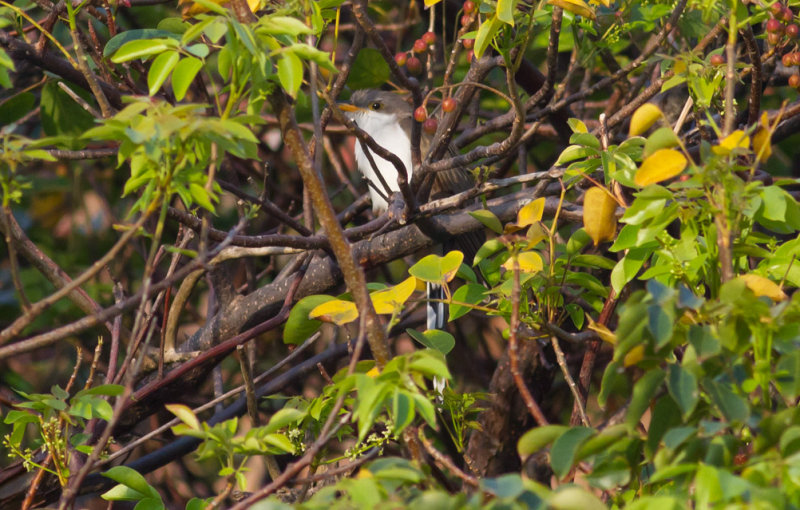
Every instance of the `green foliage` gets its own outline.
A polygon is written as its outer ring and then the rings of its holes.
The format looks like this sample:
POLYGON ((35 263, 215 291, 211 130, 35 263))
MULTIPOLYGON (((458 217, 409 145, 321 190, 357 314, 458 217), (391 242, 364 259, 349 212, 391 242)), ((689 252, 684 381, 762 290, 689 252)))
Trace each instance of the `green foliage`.
POLYGON ((16 404, 15 409, 8 412, 4 419, 4 423, 12 425, 12 432, 3 437, 3 444, 8 450, 10 456, 20 458, 26 470, 42 469, 56 476, 62 486, 66 486, 70 476, 71 459, 77 454, 89 455, 93 448, 89 443, 90 437, 82 432, 88 421, 95 418, 108 421, 112 418, 113 410, 106 397, 120 396, 124 390, 123 386, 108 384, 80 390, 70 397, 69 393, 57 385, 53 386, 50 393, 45 394, 16 391, 25 400, 16 404), (51 454, 52 468, 41 465, 36 459, 35 450, 41 446, 51 454), (26 442, 26 432, 30 432, 31 442, 26 442))

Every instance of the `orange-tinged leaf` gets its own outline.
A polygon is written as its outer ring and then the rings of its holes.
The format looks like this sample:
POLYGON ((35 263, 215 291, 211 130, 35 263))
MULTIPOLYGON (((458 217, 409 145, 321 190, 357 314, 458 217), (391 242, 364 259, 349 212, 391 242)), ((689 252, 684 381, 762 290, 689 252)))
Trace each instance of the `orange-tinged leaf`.
POLYGON ((786 299, 787 295, 783 291, 776 283, 762 276, 754 274, 745 274, 738 277, 743 280, 748 288, 757 296, 765 296, 777 302, 786 299))
POLYGON ((616 201, 605 189, 598 187, 592 187, 586 191, 584 199, 583 212, 583 218, 584 228, 587 233, 592 239, 595 246, 605 241, 610 241, 614 239, 616 232, 617 222, 615 214, 617 205, 616 201))
POLYGON ((653 104, 649 103, 645 103, 636 110, 633 115, 630 122, 629 133, 630 136, 637 136, 645 132, 658 120, 664 116, 660 108, 653 104))
POLYGON ((595 19, 595 12, 582 0, 548 0, 548 4, 560 7, 576 15, 579 15, 589 19, 595 19))
POLYGON ((630 350, 624 357, 623 362, 624 367, 628 367, 637 363, 642 360, 644 356, 645 350, 643 345, 637 345, 630 350))
POLYGON ((743 130, 736 130, 729 135, 724 139, 720 141, 719 145, 712 147, 713 152, 719 155, 726 155, 737 149, 748 149, 750 146, 750 139, 743 130))
POLYGON ((517 261, 520 272, 535 273, 541 271, 543 268, 543 262, 540 255, 534 251, 527 251, 518 254, 516 258, 514 257, 509 258, 503 265, 503 268, 509 271, 513 271, 515 267, 515 260, 517 261))
POLYGON ((340 326, 352 322, 358 318, 358 311, 354 303, 350 301, 341 300, 337 300, 328 301, 317 306, 309 314, 309 318, 330 322, 340 326))
POLYGON ((679 151, 672 149, 660 149, 645 159, 641 166, 634 176, 634 181, 636 185, 643 187, 655 183, 670 179, 680 174, 684 169, 688 162, 684 155, 679 151))
POLYGON ((401 308, 415 290, 417 279, 413 275, 402 282, 390 288, 374 292, 370 295, 377 314, 391 314, 401 308))

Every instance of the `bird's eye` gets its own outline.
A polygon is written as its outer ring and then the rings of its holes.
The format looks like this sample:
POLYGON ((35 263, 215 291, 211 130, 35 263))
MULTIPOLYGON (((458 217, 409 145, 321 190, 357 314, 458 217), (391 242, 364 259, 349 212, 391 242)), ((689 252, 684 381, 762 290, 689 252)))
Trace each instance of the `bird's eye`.
POLYGON ((379 102, 375 102, 371 104, 370 108, 375 111, 380 110, 382 106, 383 105, 379 102))

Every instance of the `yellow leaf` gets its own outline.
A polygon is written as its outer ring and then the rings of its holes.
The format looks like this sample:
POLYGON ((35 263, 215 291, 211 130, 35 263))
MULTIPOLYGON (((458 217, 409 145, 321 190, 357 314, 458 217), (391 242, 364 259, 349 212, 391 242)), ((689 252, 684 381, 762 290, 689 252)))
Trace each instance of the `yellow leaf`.
POLYGON ((604 241, 610 241, 614 239, 616 232, 617 222, 615 214, 617 205, 616 201, 605 189, 598 187, 592 187, 586 191, 584 199, 583 210, 583 218, 584 228, 587 233, 592 239, 595 246, 604 241))
POLYGON ((509 271, 514 271, 515 261, 517 261, 520 272, 533 273, 543 270, 543 263, 541 258, 537 252, 531 251, 527 251, 519 254, 515 257, 511 257, 503 264, 503 268, 509 271))
POLYGON ((765 296, 775 301, 781 301, 787 298, 787 296, 777 284, 767 278, 754 274, 747 274, 739 276, 739 277, 756 296, 765 296))
POLYGON ((442 0, 424 0, 424 4, 425 8, 428 8, 440 2, 442 0))
POLYGON ((759 162, 763 163, 767 161, 772 154, 771 141, 771 135, 769 129, 769 125, 767 113, 763 111, 761 118, 760 125, 759 127, 753 136, 753 149, 759 162))
POLYGON ((664 116, 661 110, 656 105, 649 103, 645 103, 636 110, 633 115, 630 122, 629 133, 630 136, 637 136, 645 132, 658 120, 664 116))
POLYGON ((601 4, 605 6, 606 7, 610 7, 611 3, 611 0, 590 0, 590 3, 595 4, 601 4))
POLYGON ((412 276, 402 282, 390 288, 374 292, 370 295, 377 314, 391 314, 403 306, 403 305, 413 293, 416 288, 416 278, 412 276))
POLYGON ((360 468, 356 476, 357 479, 362 479, 373 478, 373 474, 367 469, 363 468, 360 468))
POLYGON ((637 345, 630 350, 625 356, 623 360, 623 366, 628 367, 637 363, 642 360, 644 356, 645 350, 643 345, 637 345))
POLYGON ((750 139, 743 130, 736 130, 720 142, 719 145, 712 147, 713 152, 719 155, 726 155, 737 149, 748 149, 750 145, 750 139))
POLYGON ((674 62, 673 70, 675 75, 678 75, 686 72, 688 67, 687 67, 686 63, 682 60, 678 60, 674 62))
POLYGON ((510 223, 505 226, 504 233, 512 233, 540 221, 543 215, 546 199, 543 197, 530 202, 519 210, 516 223, 510 223))
POLYGON ((309 314, 309 318, 330 322, 340 326, 351 322, 357 319, 359 315, 354 302, 336 299, 323 303, 315 307, 309 314))
POLYGON ((541 241, 548 238, 548 234, 543 226, 541 222, 537 222, 530 226, 526 235, 528 242, 526 246, 526 250, 532 248, 541 241))
POLYGON ((560 7, 576 15, 579 15, 594 20, 595 18, 595 12, 582 0, 548 0, 549 4, 560 7))
POLYGON ((588 328, 598 334, 601 340, 610 344, 611 345, 616 345, 617 341, 617 337, 609 328, 602 324, 595 323, 589 316, 589 323, 588 328))
POLYGON ((660 149, 645 159, 641 166, 634 176, 634 181, 636 185, 643 187, 651 184, 660 182, 674 177, 681 173, 687 165, 687 161, 683 154, 676 150, 672 149, 660 149))
POLYGON ((372 378, 374 378, 380 375, 380 370, 377 365, 365 373, 367 374, 366 375, 372 378))

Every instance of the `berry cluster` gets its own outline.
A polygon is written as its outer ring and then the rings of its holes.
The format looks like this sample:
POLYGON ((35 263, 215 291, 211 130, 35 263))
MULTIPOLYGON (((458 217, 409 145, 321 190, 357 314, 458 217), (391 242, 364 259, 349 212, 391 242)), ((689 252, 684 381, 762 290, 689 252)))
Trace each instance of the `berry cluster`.
POLYGON ((435 33, 429 31, 422 35, 422 37, 416 40, 413 45, 412 50, 398 53, 395 56, 395 60, 400 67, 405 66, 409 73, 416 76, 422 73, 423 67, 422 60, 417 56, 425 54, 436 42, 437 38, 435 33))
MULTIPOLYGON (((416 121, 422 123, 422 127, 424 132, 430 135, 434 135, 438 127, 438 121, 433 117, 428 117, 428 113, 425 106, 419 106, 414 112, 413 116, 416 121)), ((442 110, 447 113, 456 109, 457 101, 451 97, 447 97, 442 101, 441 106, 442 110)))
POLYGON ((766 23, 767 38, 769 43, 774 46, 780 44, 784 38, 795 39, 800 35, 800 27, 793 22, 794 18, 794 12, 787 6, 783 6, 780 2, 776 2, 770 8, 772 17, 766 23))

